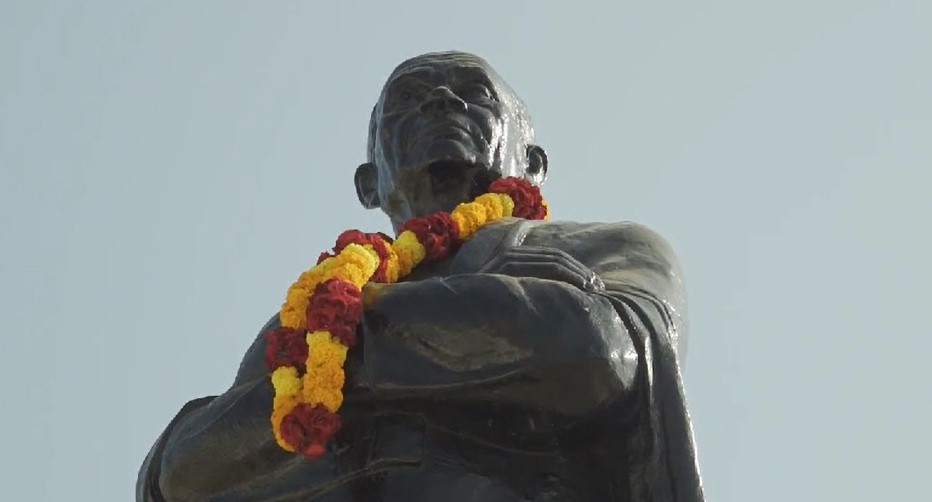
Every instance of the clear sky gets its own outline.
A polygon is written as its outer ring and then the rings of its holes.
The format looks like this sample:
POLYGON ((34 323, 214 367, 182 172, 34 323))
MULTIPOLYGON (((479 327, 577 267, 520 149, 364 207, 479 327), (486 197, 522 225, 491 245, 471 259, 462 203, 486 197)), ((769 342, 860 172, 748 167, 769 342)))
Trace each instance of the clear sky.
POLYGON ((932 467, 929 310, 932 135, 932 2, 925 0, 630 2, 408 1, 404 2, 80 1, 0 1, 0 254, 0 392, 5 402, 0 431, 0 501, 130 501, 138 466, 157 435, 187 399, 224 391, 257 330, 276 310, 288 285, 344 229, 389 230, 383 214, 359 207, 351 182, 353 169, 364 160, 368 114, 386 76, 403 58, 429 51, 460 48, 486 57, 526 100, 552 164, 545 191, 557 219, 589 221, 635 220, 666 235, 683 261, 690 295, 691 340, 684 375, 708 498, 720 502, 918 500, 926 498, 932 467))

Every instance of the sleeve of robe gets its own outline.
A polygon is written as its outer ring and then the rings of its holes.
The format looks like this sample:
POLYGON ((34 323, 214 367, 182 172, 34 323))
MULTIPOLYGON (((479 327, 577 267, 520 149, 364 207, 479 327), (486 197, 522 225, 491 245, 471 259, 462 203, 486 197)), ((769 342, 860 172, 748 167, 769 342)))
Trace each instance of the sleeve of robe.
POLYGON ((640 466, 617 474, 626 477, 630 500, 692 502, 704 500, 692 430, 681 374, 681 362, 685 357, 688 336, 687 301, 680 265, 672 249, 664 239, 646 227, 632 223, 582 224, 567 232, 554 227, 541 226, 529 234, 525 244, 538 245, 561 241, 565 242, 569 252, 591 267, 606 282, 605 294, 622 318, 637 348, 639 380, 632 392, 638 396, 634 429, 617 435, 617 447, 626 449, 630 465, 640 466), (613 242, 618 252, 607 254, 598 250, 606 238, 613 242))
MULTIPOLYGON (((583 420, 599 409, 613 406, 635 411, 634 425, 617 433, 618 447, 628 450, 628 465, 637 467, 616 474, 628 478, 624 484, 632 500, 691 502, 704 500, 679 363, 685 356, 688 335, 686 294, 678 259, 667 241, 647 227, 632 223, 556 223, 521 222, 498 245, 555 247, 562 249, 593 270, 605 284, 604 292, 589 295, 565 284, 490 275, 440 278, 407 293, 399 289, 374 302, 366 321, 381 324, 380 336, 366 339, 366 366, 377 394, 454 399, 479 403, 499 400, 583 420), (458 315, 448 318, 442 307, 454 298, 461 298, 458 315), (486 338, 500 329, 512 335, 486 338), (424 307, 415 315, 417 305, 424 307)), ((495 254, 496 248, 464 255, 471 261, 495 254)))

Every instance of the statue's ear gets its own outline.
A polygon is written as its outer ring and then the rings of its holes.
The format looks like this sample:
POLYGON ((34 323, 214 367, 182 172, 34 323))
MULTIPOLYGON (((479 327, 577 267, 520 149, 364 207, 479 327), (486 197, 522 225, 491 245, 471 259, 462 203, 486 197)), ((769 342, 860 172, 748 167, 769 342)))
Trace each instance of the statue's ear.
POLYGON ((362 163, 356 170, 354 180, 358 198, 361 204, 367 209, 372 209, 380 207, 380 201, 378 191, 378 171, 375 165, 371 163, 362 163))
POLYGON ((542 147, 535 145, 528 145, 526 152, 528 164, 527 171, 527 179, 538 186, 542 185, 546 179, 548 167, 548 159, 546 153, 542 147))

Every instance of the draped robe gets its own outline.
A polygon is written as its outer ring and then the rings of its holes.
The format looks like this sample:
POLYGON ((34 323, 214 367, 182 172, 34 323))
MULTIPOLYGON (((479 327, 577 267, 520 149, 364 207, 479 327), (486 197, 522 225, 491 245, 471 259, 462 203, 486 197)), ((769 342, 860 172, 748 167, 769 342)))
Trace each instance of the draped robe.
POLYGON ((136 492, 137 502, 276 501, 492 502, 517 501, 697 502, 704 500, 680 371, 687 341, 686 300, 679 265, 669 245, 653 231, 634 223, 548 223, 507 220, 478 231, 449 261, 417 271, 406 283, 366 289, 366 309, 360 329, 360 344, 349 352, 342 430, 324 457, 313 461, 281 450, 274 441, 269 420, 273 395, 264 361, 265 333, 278 326, 276 315, 263 328, 245 356, 233 384, 224 394, 189 401, 159 436, 140 468, 136 492), (588 292, 560 281, 480 272, 488 261, 512 246, 544 246, 561 249, 594 271, 606 287, 588 292))

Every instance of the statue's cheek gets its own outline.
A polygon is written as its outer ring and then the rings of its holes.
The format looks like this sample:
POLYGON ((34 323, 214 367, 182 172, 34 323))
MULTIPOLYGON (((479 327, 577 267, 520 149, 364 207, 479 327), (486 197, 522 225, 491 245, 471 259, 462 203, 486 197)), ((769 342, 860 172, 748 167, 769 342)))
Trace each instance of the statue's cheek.
POLYGON ((473 120, 480 128, 486 141, 491 145, 497 143, 503 136, 506 128, 506 124, 500 109, 491 109, 480 107, 473 111, 473 120))
POLYGON ((404 135, 405 126, 408 121, 405 114, 391 114, 393 115, 384 116, 380 122, 377 129, 378 147, 385 153, 389 153, 401 148, 404 142, 405 134, 404 135))

